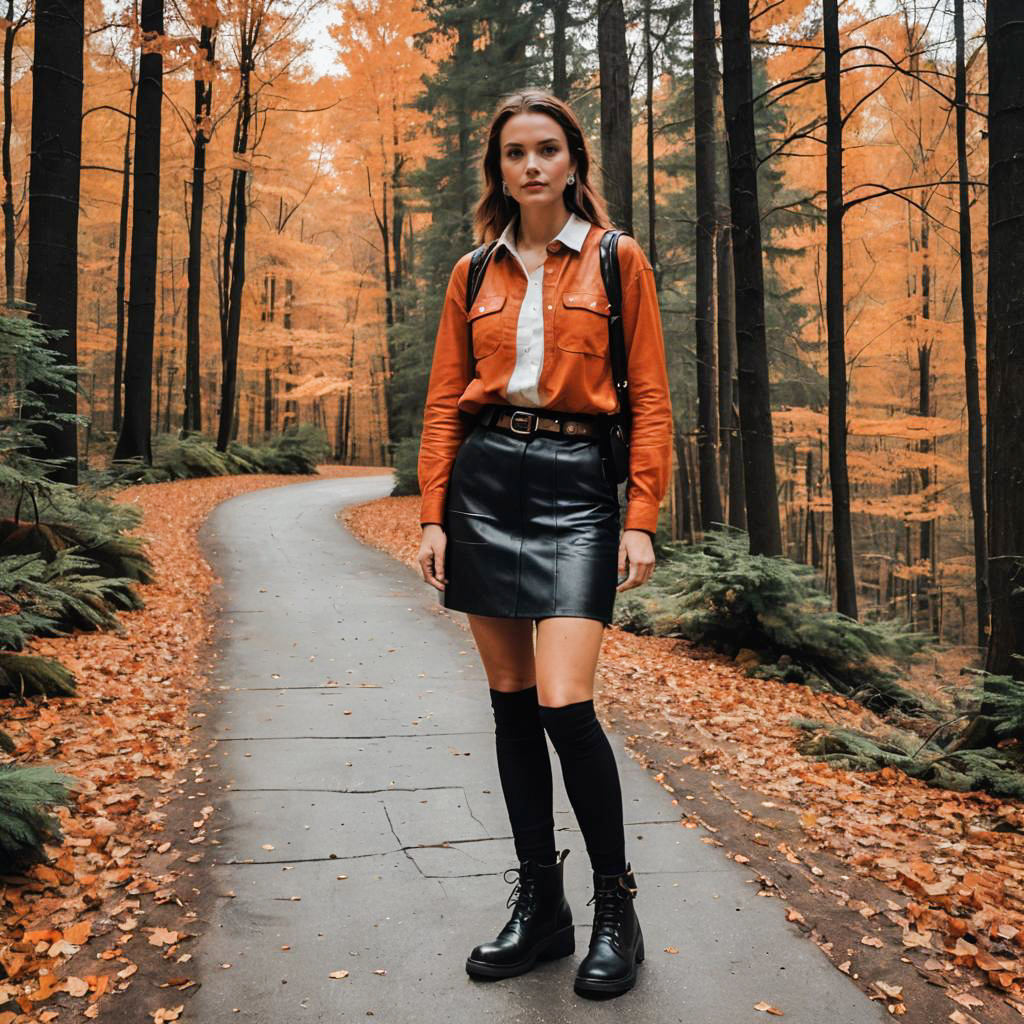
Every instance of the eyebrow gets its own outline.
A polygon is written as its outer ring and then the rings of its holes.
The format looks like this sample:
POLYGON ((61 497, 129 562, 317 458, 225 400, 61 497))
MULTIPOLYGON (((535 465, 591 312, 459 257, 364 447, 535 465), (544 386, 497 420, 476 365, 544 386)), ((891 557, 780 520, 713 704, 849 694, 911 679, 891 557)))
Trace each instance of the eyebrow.
MULTIPOLYGON (((550 138, 542 140, 537 144, 545 144, 551 142, 557 143, 561 140, 554 138, 550 138)), ((510 141, 505 144, 506 146, 517 145, 521 145, 523 144, 517 141, 510 141)))

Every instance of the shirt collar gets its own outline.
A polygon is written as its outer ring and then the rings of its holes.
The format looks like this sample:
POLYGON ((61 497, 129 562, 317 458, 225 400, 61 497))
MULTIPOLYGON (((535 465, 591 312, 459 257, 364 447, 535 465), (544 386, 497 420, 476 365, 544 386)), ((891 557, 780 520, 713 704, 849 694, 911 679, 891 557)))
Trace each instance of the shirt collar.
MULTIPOLYGON (((552 241, 559 241, 576 252, 580 252, 591 225, 590 221, 578 215, 574 211, 570 211, 569 219, 552 241)), ((500 259, 503 249, 507 249, 510 253, 516 254, 514 240, 516 227, 519 216, 518 212, 508 223, 498 239, 495 251, 493 255, 495 259, 500 259)))

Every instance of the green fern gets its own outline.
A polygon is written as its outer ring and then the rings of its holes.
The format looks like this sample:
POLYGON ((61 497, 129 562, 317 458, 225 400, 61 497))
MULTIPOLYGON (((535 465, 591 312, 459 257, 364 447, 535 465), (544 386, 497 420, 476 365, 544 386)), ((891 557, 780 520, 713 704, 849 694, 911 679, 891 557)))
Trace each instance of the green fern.
POLYGON ((907 662, 933 638, 894 622, 860 622, 831 610, 831 599, 821 588, 814 568, 784 558, 750 555, 746 533, 731 529, 707 534, 700 543, 692 546, 677 542, 660 545, 660 560, 642 595, 632 595, 616 603, 615 624, 638 633, 683 637, 735 656, 743 647, 758 652, 761 664, 748 670, 750 674, 803 682, 842 693, 879 712, 897 707, 906 713, 926 710, 926 701, 897 684, 897 667, 907 662))
POLYGON ((96 563, 70 549, 65 549, 44 566, 36 589, 35 606, 37 611, 55 620, 59 625, 84 630, 115 629, 119 626, 115 610, 138 610, 145 606, 133 585, 133 581, 126 578, 106 578, 92 574, 96 563))
POLYGON ((917 734, 889 728, 882 737, 869 736, 856 730, 829 725, 823 722, 797 718, 789 723, 808 732, 797 744, 797 749, 806 757, 852 771, 871 772, 889 767, 897 769, 934 787, 962 792, 981 790, 996 795, 1024 799, 1024 766, 1019 750, 988 748, 947 751, 930 740, 922 741, 917 734))
POLYGON ((32 554, 0 557, 0 592, 18 605, 20 614, 10 618, 21 619, 22 632, 30 631, 42 636, 65 636, 69 629, 95 630, 118 627, 116 609, 135 610, 145 606, 128 578, 107 578, 94 575, 95 563, 70 549, 61 549, 50 562, 32 554), (28 613, 34 616, 31 620, 24 618, 28 613))
POLYGON ((14 654, 0 651, 0 695, 22 698, 32 696, 77 696, 77 685, 74 676, 58 662, 38 655, 14 654))
POLYGON ((993 727, 997 740, 1014 739, 1024 740, 1024 681, 1008 676, 979 671, 970 673, 982 679, 982 685, 965 687, 958 693, 963 699, 976 701, 979 705, 983 703, 992 710, 987 712, 993 720, 993 727))
POLYGON ((169 433, 155 436, 152 441, 153 466, 146 466, 141 459, 120 460, 105 480, 121 484, 162 482, 180 479, 239 474, 265 473, 284 474, 311 474, 316 472, 316 465, 331 453, 322 428, 305 425, 279 435, 263 446, 250 446, 238 441, 230 442, 226 452, 216 450, 214 439, 202 434, 190 434, 184 437, 169 433))
POLYGON ((34 863, 47 863, 44 843, 60 843, 63 839, 58 819, 46 809, 54 805, 74 806, 73 786, 80 780, 56 771, 49 765, 0 764, 0 861, 7 871, 21 871, 34 863))

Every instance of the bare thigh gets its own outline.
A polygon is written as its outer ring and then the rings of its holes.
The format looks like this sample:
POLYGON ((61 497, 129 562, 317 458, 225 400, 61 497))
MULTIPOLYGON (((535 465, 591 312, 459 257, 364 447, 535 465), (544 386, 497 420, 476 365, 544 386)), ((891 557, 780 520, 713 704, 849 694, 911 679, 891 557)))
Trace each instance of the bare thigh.
POLYGON ((541 705, 556 707, 592 699, 594 690, 594 677, 604 633, 604 624, 598 619, 563 616, 554 616, 538 620, 536 651, 538 698, 541 705))
POLYGON ((548 617, 536 621, 536 642, 534 638, 534 619, 483 616, 468 612, 467 616, 490 686, 495 689, 513 692, 537 684, 539 703, 546 706, 557 706, 592 699, 596 667, 604 632, 603 623, 595 619, 561 616, 548 617))
POLYGON ((491 688, 508 692, 520 690, 534 685, 536 678, 533 632, 534 624, 532 619, 486 616, 467 612, 467 617, 491 688))

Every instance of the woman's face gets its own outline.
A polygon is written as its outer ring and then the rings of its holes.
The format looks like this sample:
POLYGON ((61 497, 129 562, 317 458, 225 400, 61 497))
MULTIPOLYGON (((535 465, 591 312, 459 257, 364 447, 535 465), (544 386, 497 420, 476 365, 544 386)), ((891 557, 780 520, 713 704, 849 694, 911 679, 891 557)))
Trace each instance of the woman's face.
POLYGON ((575 170, 575 160, 571 157, 564 131, 559 123, 547 114, 532 111, 514 114, 502 126, 499 139, 501 177, 507 184, 509 196, 524 206, 532 204, 540 206, 556 201, 562 202, 562 195, 567 186, 567 176, 575 170))

